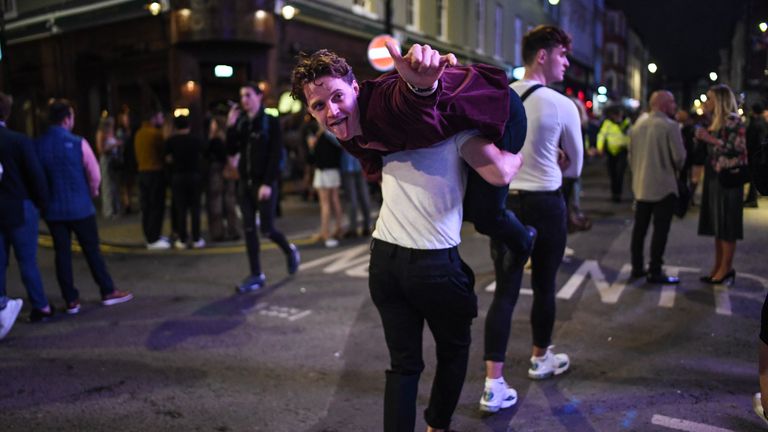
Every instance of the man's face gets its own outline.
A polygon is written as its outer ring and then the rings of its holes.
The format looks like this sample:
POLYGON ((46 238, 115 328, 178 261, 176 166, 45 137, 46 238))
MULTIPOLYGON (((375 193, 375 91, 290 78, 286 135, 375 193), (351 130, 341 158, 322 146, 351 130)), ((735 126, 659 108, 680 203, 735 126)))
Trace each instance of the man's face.
POLYGON ((544 73, 548 83, 553 83, 563 81, 565 72, 569 66, 569 62, 567 57, 568 51, 562 46, 560 45, 549 50, 544 50, 545 54, 544 61, 542 65, 544 73))
POLYGON ((70 131, 72 131, 74 127, 75 121, 75 115, 74 111, 71 107, 69 112, 70 112, 69 116, 65 118, 63 125, 64 128, 70 131))
POLYGON ((240 101, 241 105, 245 111, 251 114, 255 114, 260 109, 262 100, 263 94, 257 94, 253 88, 249 87, 242 87, 240 90, 240 101))
POLYGON ((308 107, 308 112, 325 128, 335 135, 339 140, 346 141, 362 133, 360 123, 359 109, 357 99, 359 88, 357 82, 353 80, 351 84, 346 83, 343 79, 330 76, 326 76, 304 86, 304 92, 308 107))

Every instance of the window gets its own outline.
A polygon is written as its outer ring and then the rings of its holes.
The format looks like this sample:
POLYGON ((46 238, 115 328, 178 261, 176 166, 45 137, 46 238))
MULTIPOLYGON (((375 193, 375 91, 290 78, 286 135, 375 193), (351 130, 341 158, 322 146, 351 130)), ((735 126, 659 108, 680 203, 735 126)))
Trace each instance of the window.
POLYGON ((495 37, 494 56, 498 58, 502 58, 503 56, 502 41, 503 43, 503 9, 502 4, 496 3, 495 10, 495 37))
POLYGON ((514 53, 514 62, 516 66, 523 65, 522 52, 522 47, 523 29, 524 27, 522 19, 517 15, 515 18, 515 37, 514 42, 515 46, 514 53))
POLYGON ((486 0, 476 0, 476 15, 477 35, 476 33, 477 40, 476 47, 477 51, 481 53, 485 51, 485 32, 486 28, 485 21, 485 4, 486 0))
POLYGON ((437 15, 436 14, 437 24, 437 34, 438 38, 447 38, 447 23, 446 4, 446 0, 437 0, 436 4, 437 10, 436 9, 437 15))
POLYGON ((405 22, 406 26, 413 27, 415 26, 415 12, 414 10, 415 6, 414 4, 415 0, 406 0, 405 13, 405 22))
POLYGON ((15 19, 18 15, 18 10, 16 4, 16 0, 2 0, 1 6, 4 13, 4 20, 15 19))

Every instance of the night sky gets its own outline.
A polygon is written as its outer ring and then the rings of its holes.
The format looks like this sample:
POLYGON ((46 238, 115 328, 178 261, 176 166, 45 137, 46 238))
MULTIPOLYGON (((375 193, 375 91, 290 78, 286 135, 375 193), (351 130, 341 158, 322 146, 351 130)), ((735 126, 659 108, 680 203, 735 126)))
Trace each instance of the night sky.
POLYGON ((739 18, 746 0, 613 0, 606 3, 624 10, 629 24, 640 34, 651 54, 651 60, 656 62, 661 73, 671 80, 689 81, 705 76, 711 71, 716 71, 719 63, 718 49, 728 46, 736 22, 739 18))

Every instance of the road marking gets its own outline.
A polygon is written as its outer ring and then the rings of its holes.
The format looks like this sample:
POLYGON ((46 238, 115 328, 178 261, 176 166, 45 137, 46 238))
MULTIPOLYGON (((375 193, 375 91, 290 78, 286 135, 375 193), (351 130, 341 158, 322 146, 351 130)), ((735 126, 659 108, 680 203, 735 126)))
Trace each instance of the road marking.
MULTIPOLYGON (((674 305, 676 294, 676 284, 663 284, 661 287, 661 291, 658 305, 661 307, 672 308, 674 305)), ((669 276, 679 277, 680 268, 676 267, 668 267, 666 271, 669 276)))
POLYGON ((616 281, 609 285, 603 272, 599 264, 596 260, 585 260, 557 294, 557 298, 567 300, 571 299, 588 274, 596 286, 602 302, 605 303, 615 304, 626 286, 626 282, 631 271, 631 267, 628 263, 623 266, 616 281))
POLYGON ((343 271, 350 277, 366 278, 368 275, 368 263, 370 258, 368 253, 369 247, 368 243, 354 247, 301 264, 298 270, 303 271, 329 264, 321 270, 327 274, 337 273, 343 271))
POLYGON ((256 308, 258 311, 259 315, 273 317, 295 321, 305 317, 311 313, 311 310, 303 310, 295 308, 275 305, 270 305, 266 303, 260 303, 256 308))
POLYGON ((721 315, 732 316, 732 311, 728 285, 724 284, 717 284, 713 286, 715 300, 716 312, 721 315))
POLYGON ((732 430, 686 420, 669 417, 656 414, 652 418, 651 423, 655 425, 677 430, 689 432, 734 432, 732 430))

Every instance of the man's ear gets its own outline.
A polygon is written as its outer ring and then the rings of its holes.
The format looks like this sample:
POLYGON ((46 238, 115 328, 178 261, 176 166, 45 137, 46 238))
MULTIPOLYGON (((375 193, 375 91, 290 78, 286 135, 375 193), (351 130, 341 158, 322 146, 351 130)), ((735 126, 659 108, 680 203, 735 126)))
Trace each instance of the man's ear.
POLYGON ((536 56, 536 62, 540 64, 544 63, 547 57, 548 53, 547 49, 542 48, 537 51, 536 56))
POLYGON ((354 91, 356 96, 359 95, 359 86, 356 80, 353 80, 352 83, 352 87, 354 91))

